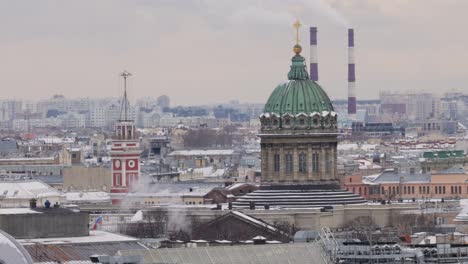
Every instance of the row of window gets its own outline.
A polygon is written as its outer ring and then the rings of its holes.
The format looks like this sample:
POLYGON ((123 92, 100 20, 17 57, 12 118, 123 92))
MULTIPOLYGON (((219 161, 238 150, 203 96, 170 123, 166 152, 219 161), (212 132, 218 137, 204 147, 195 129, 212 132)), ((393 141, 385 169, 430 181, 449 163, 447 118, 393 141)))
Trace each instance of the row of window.
MULTIPOLYGON (((389 186, 387 190, 383 187, 369 188, 369 195, 378 194, 391 194, 395 195, 400 194, 400 186, 389 186)), ((402 194, 415 194, 415 186, 403 186, 402 190, 402 194)), ((446 194, 446 186, 433 186, 433 190, 435 194, 446 194)), ((419 186, 419 190, 418 194, 431 194, 431 186, 419 186)), ((450 194, 462 194, 462 186, 450 186, 450 194)), ((367 189, 365 186, 363 189, 363 194, 360 186, 358 190, 359 195, 367 195, 367 189)), ((356 193, 356 189, 357 188, 353 187, 353 193, 356 193)), ((466 191, 468 194, 468 185, 466 191)))
MULTIPOLYGON (((300 153, 298 157, 299 158, 298 163, 298 171, 301 173, 307 173, 308 170, 307 165, 308 155, 304 153, 300 153)), ((289 173, 293 172, 293 154, 284 154, 284 160, 285 172, 289 173)), ((312 173, 319 173, 319 153, 313 153, 311 158, 312 160, 312 173)), ((281 166, 281 159, 280 154, 274 154, 274 172, 280 172, 281 166)), ((325 155, 325 173, 329 173, 331 168, 331 161, 329 155, 325 155)))

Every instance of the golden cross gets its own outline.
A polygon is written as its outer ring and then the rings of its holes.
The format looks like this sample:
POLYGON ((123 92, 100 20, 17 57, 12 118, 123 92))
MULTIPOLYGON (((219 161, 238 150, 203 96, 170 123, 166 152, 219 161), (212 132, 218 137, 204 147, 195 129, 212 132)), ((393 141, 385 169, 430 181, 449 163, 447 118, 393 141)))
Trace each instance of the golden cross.
POLYGON ((296 44, 299 44, 299 28, 303 25, 298 21, 300 20, 296 20, 296 21, 293 25, 296 29, 296 44))

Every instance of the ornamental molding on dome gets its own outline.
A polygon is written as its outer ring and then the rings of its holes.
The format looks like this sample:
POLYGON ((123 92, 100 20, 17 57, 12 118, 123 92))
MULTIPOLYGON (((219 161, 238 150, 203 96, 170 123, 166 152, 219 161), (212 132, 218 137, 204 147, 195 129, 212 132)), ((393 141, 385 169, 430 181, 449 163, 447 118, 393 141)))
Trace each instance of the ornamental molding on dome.
POLYGON ((337 129, 337 113, 333 111, 322 111, 321 113, 317 112, 313 112, 309 114, 303 112, 293 115, 290 113, 285 113, 281 115, 277 113, 263 113, 260 115, 261 129, 264 130, 292 129, 337 129))

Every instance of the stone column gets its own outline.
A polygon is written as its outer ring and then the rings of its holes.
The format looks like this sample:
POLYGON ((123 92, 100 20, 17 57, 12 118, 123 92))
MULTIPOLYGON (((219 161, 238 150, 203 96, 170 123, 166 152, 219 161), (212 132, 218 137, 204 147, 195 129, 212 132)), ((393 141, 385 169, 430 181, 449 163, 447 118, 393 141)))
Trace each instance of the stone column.
POLYGON ((325 180, 329 178, 328 177, 325 172, 325 168, 326 164, 325 161, 325 157, 326 153, 323 144, 321 144, 321 148, 320 155, 319 159, 320 167, 319 169, 320 173, 319 179, 321 180, 325 180))
POLYGON ((284 144, 281 144, 280 147, 280 170, 279 175, 276 176, 277 179, 275 180, 276 182, 283 181, 285 177, 286 172, 285 168, 286 164, 285 161, 284 144))
POLYGON ((332 173, 333 171, 332 177, 333 175, 333 180, 338 180, 337 171, 337 157, 336 144, 334 143, 332 143, 331 149, 332 167, 332 173))
POLYGON ((261 167, 262 181, 267 181, 269 176, 268 173, 269 160, 268 159, 268 149, 264 143, 261 143, 261 167))
POLYGON ((267 170, 269 174, 268 177, 268 181, 270 182, 274 180, 274 173, 275 175, 274 166, 274 146, 273 144, 269 144, 267 148, 268 150, 267 159, 268 157, 268 166, 267 170))
POLYGON ((294 146, 293 157, 293 176, 292 180, 295 181, 299 180, 298 178, 299 164, 299 160, 297 146, 294 146))
POLYGON ((313 180, 312 165, 312 148, 310 144, 308 146, 307 166, 308 170, 307 180, 309 181, 313 180))

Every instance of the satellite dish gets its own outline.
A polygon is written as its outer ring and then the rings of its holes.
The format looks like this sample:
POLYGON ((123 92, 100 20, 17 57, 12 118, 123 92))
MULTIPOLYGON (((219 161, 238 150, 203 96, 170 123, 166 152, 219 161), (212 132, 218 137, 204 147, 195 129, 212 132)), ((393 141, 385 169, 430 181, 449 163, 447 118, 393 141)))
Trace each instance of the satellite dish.
POLYGON ((34 263, 31 257, 24 247, 17 242, 13 237, 1 230, 0 231, 0 264, 7 264, 11 263, 20 264, 32 264, 34 263))

